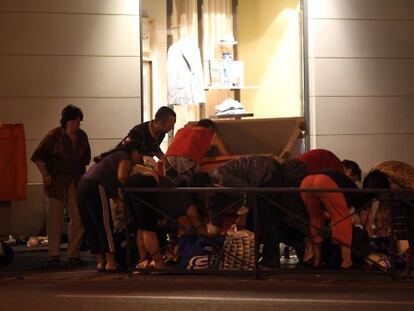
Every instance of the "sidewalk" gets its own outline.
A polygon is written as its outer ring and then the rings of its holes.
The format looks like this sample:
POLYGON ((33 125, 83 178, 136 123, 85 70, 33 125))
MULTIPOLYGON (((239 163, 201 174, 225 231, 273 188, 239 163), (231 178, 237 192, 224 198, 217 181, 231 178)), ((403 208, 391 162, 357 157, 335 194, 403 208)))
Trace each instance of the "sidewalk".
MULTIPOLYGON (((102 273, 98 273, 95 268, 96 262, 94 257, 88 252, 84 252, 80 255, 84 263, 80 266, 76 267, 71 266, 66 258, 66 250, 63 248, 61 252, 61 261, 58 263, 50 263, 47 251, 47 247, 29 248, 22 246, 18 246, 14 248, 14 259, 8 266, 0 266, 0 281, 15 280, 34 280, 57 281, 78 281, 87 280, 98 281, 131 280, 130 276, 126 273, 116 273, 112 274, 102 273)), ((389 284, 393 286, 402 282, 392 280, 388 274, 368 273, 364 273, 360 271, 334 272, 331 270, 321 271, 298 269, 282 269, 284 270, 263 277, 264 283, 279 281, 286 282, 302 282, 314 284, 336 284, 341 283, 345 284, 359 282, 374 284, 389 284)), ((211 275, 182 274, 156 275, 133 275, 131 279, 148 280, 167 280, 173 282, 179 282, 190 279, 197 282, 201 281, 222 279, 224 282, 236 280, 251 281, 257 282, 254 274, 231 275, 224 272, 211 275)), ((414 288, 414 282, 409 282, 414 288)))
POLYGON ((85 252, 80 255, 84 263, 80 266, 76 267, 71 266, 66 257, 66 248, 64 244, 61 250, 61 261, 57 263, 50 262, 46 247, 29 248, 25 246, 13 246, 14 256, 13 261, 7 266, 0 265, 0 279, 68 279, 82 279, 97 275, 95 268, 95 259, 89 252, 85 252))

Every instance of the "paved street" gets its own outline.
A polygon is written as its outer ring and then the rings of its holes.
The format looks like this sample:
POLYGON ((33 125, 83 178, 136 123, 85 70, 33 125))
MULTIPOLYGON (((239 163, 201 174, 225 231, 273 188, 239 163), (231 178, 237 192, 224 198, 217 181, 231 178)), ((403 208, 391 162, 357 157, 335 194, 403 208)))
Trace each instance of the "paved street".
POLYGON ((254 281, 250 279, 232 277, 147 276, 133 279, 116 278, 95 280, 70 281, 30 280, 4 280, 0 282, 1 310, 150 310, 224 310, 282 310, 366 310, 413 310, 414 306, 413 288, 412 284, 395 284, 389 280, 358 280, 352 279, 342 280, 331 277, 310 277, 306 279, 294 278, 269 279, 260 281, 254 281))
POLYGON ((179 310, 301 310, 414 310, 414 282, 393 281, 388 276, 356 273, 355 272, 334 274, 325 272, 285 271, 278 275, 268 276, 261 280, 255 280, 253 275, 240 276, 220 275, 216 276, 172 275, 143 275, 130 277, 126 274, 99 274, 95 272, 93 259, 85 253, 85 265, 79 268, 73 268, 63 261, 56 265, 49 265, 45 251, 17 253, 14 262, 9 266, 0 268, 0 310, 75 310, 79 311, 84 310, 179 310))

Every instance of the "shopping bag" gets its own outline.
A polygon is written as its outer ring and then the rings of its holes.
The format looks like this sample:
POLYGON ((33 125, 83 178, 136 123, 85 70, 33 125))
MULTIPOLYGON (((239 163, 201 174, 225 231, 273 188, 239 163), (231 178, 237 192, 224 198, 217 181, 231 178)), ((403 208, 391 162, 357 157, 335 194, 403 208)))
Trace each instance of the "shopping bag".
POLYGON ((23 124, 1 124, 0 129, 0 201, 4 201, 25 200, 27 196, 27 170, 26 153, 25 136, 23 124))
POLYGON ((233 225, 228 231, 224 241, 223 250, 224 254, 221 266, 223 270, 253 270, 255 266, 255 255, 254 248, 255 242, 254 237, 254 233, 250 231, 245 229, 241 230, 237 230, 237 226, 233 225))

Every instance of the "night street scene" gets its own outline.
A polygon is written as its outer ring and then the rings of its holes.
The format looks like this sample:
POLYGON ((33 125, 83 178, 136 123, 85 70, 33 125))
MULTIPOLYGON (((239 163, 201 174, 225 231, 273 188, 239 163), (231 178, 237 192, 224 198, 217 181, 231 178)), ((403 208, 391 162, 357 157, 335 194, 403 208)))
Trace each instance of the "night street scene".
POLYGON ((414 0, 0 0, 0 311, 131 310, 307 310, 414 310, 414 27, 414 0))

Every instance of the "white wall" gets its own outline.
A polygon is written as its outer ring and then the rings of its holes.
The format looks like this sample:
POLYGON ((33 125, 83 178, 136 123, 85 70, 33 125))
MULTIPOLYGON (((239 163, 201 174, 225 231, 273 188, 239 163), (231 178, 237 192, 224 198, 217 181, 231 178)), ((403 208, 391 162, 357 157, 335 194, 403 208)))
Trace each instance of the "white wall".
POLYGON ((357 161, 365 171, 380 161, 394 159, 414 164, 414 89, 414 6, 413 0, 308 0, 309 12, 309 48, 310 82, 311 140, 312 148, 324 148, 332 150, 341 158, 348 158, 357 161))
MULTIPOLYGON (((93 156, 113 147, 125 135, 132 126, 140 122, 140 109, 139 0, 19 0, 1 0, 0 5, 0 123, 24 123, 27 142, 27 155, 29 159, 34 149, 50 129, 58 126, 62 108, 68 104, 78 105, 85 114, 83 127, 89 135, 93 156)), ((31 161, 28 165, 29 197, 27 201, 13 203, 12 224, 12 232, 16 234, 37 234, 44 217, 45 203, 41 193, 41 176, 31 161), (29 217, 21 217, 22 213, 29 217)))

